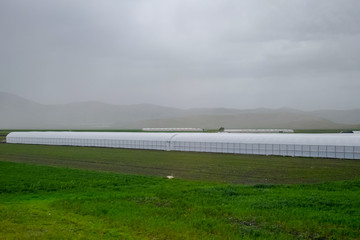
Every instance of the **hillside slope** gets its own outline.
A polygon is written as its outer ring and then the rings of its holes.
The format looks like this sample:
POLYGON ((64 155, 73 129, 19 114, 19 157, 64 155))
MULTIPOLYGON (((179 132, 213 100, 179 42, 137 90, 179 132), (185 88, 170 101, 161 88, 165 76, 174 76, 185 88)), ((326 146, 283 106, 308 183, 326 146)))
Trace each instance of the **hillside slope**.
POLYGON ((315 129, 360 128, 360 110, 337 111, 333 110, 305 112, 293 109, 249 109, 245 110, 222 108, 195 108, 186 110, 149 104, 125 105, 117 105, 95 102, 83 102, 67 104, 49 105, 40 104, 8 93, 0 92, 0 129, 130 129, 148 127, 187 127, 218 128, 221 126, 228 128, 283 128, 306 129, 315 129))

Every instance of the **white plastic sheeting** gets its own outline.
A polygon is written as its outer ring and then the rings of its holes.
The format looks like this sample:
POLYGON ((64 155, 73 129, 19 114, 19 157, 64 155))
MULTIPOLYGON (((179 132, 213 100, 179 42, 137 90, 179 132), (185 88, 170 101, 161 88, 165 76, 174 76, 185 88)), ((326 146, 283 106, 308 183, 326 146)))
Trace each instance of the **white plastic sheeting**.
POLYGON ((201 128, 142 128, 143 131, 160 132, 201 132, 204 130, 201 128))
POLYGON ((82 146, 104 147, 121 148, 150 149, 161 150, 167 150, 169 139, 175 134, 169 133, 148 133, 126 132, 12 132, 6 136, 6 143, 40 144, 49 145, 59 145, 82 146))
POLYGON ((179 134, 172 139, 170 149, 180 151, 213 152, 225 153, 244 154, 272 155, 293 156, 314 157, 335 158, 360 159, 360 136, 356 134, 271 134, 267 133, 263 134, 230 134, 226 133, 210 134, 204 134, 189 133, 185 134, 179 134))
POLYGON ((360 134, 275 134, 267 133, 263 134, 259 133, 254 134, 216 133, 147 133, 125 132, 11 132, 6 139, 7 143, 39 144, 56 145, 88 146, 122 148, 147 149, 175 151, 212 152, 222 153, 245 154, 272 155, 314 157, 334 158, 360 159, 360 134))

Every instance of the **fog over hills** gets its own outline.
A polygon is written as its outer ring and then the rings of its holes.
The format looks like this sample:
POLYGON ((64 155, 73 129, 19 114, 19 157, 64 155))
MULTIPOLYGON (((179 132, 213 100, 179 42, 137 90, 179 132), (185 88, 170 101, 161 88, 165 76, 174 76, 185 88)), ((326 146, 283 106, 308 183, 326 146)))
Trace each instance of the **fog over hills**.
POLYGON ((360 109, 348 110, 333 110, 303 111, 283 108, 279 109, 249 109, 245 110, 222 108, 195 108, 186 110, 149 104, 125 105, 114 105, 97 102, 82 102, 67 104, 59 104, 47 105, 34 102, 9 93, 0 92, 0 129, 131 129, 147 127, 199 127, 209 129, 215 129, 222 126, 226 128, 279 128, 312 129, 355 128, 360 128, 360 109))

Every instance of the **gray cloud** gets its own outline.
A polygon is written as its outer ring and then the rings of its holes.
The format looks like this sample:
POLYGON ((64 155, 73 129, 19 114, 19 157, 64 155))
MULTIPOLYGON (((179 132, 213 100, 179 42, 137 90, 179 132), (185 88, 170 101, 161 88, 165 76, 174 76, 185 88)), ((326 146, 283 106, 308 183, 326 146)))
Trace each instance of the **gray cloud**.
POLYGON ((245 1, 177 1, 84 1, 51 1, 41 0, 29 1, 14 0, 0 2, 0 90, 17 94, 44 103, 57 103, 92 100, 118 104, 149 103, 179 107, 236 107, 241 108, 264 107, 294 107, 303 109, 326 108, 335 108, 339 109, 358 108, 360 83, 360 13, 360 2, 356 0, 337 1, 333 0, 310 1, 305 0, 245 1))

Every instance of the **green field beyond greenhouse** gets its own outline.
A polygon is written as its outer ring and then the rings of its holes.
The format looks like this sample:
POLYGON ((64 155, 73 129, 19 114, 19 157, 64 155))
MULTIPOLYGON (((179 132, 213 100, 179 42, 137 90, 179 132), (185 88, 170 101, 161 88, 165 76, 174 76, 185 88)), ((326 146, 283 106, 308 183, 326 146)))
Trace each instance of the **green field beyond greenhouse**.
POLYGON ((75 147, 5 144, 0 144, 0 239, 179 239, 357 239, 360 233, 360 160, 350 160, 219 154, 175 152, 75 147), (176 179, 167 179, 166 175, 173 175, 176 179))

